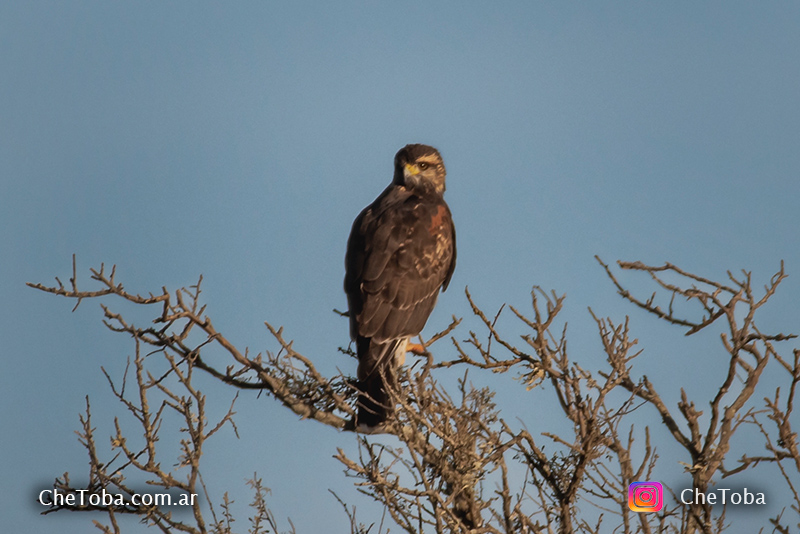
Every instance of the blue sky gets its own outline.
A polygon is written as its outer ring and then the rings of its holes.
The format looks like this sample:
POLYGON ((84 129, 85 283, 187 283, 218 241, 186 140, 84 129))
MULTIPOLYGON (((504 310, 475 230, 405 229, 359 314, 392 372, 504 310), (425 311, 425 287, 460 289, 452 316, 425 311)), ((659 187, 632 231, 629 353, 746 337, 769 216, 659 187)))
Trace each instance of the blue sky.
MULTIPOLYGON (((459 261, 451 286, 429 322, 428 333, 467 313, 464 286, 490 311, 505 302, 525 307, 532 284, 566 293, 574 356, 591 358, 600 348, 586 306, 618 320, 628 314, 646 352, 640 367, 661 376, 673 402, 680 386, 701 391, 711 359, 700 356, 718 349, 713 335, 690 342, 621 302, 593 258, 671 262, 715 279, 740 269, 752 270, 760 287, 785 259, 789 279, 764 316, 774 330, 797 331, 800 128, 800 9, 796 3, 696 2, 587 4, 557 2, 313 3, 159 3, 10 1, 0 6, 0 281, 0 340, 6 368, 0 380, 3 467, 0 508, 14 531, 85 532, 88 517, 38 516, 30 495, 65 470, 80 474, 86 461, 73 433, 87 394, 95 401, 99 434, 108 434, 115 409, 99 366, 120 375, 132 344, 104 329, 98 304, 88 301, 71 314, 72 303, 25 288, 24 282, 69 278, 73 252, 87 288, 88 268, 117 263, 119 277, 131 291, 146 292, 192 284, 203 274, 205 301, 218 329, 250 350, 274 349, 262 321, 283 325, 296 347, 329 373, 354 365, 335 351, 347 342, 347 322, 330 311, 346 307, 342 286, 344 246, 353 219, 390 181, 394 153, 406 143, 421 142, 439 147, 448 169, 448 198, 458 230, 459 261)), ((278 517, 290 516, 301 533, 347 523, 327 489, 349 497, 366 515, 372 504, 357 498, 332 457, 337 446, 352 447, 353 438, 297 419, 268 399, 242 395, 236 404, 242 439, 223 435, 208 454, 209 476, 247 501, 243 480, 256 470, 270 488, 278 517)), ((209 382, 208 393, 226 407, 233 393, 209 382)))

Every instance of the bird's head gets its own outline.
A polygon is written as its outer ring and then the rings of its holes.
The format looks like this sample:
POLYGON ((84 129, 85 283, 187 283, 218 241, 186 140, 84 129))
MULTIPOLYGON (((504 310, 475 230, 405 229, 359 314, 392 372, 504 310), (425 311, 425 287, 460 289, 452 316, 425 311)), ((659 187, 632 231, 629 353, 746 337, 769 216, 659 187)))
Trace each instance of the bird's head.
POLYGON ((428 189, 440 194, 444 194, 446 171, 440 153, 435 148, 420 144, 410 144, 399 150, 395 157, 394 184, 403 186, 409 189, 428 189))

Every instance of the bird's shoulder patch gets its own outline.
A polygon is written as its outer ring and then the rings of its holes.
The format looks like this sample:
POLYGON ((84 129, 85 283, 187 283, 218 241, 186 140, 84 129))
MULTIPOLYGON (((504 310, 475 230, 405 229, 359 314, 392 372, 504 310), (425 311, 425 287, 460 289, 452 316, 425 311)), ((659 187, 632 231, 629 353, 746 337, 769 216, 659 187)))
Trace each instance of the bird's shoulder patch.
POLYGON ((449 217, 449 213, 447 208, 443 204, 439 204, 436 208, 435 213, 431 217, 431 222, 428 229, 431 234, 437 231, 446 221, 449 217))

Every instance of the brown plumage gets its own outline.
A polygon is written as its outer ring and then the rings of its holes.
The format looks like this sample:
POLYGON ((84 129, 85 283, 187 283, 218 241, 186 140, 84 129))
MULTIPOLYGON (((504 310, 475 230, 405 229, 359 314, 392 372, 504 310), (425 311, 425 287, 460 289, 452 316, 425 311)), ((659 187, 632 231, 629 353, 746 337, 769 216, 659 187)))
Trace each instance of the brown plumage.
POLYGON ((376 200, 362 211, 354 222, 348 242, 345 263, 346 271, 344 287, 348 300, 351 338, 355 341, 359 362, 358 372, 359 388, 357 427, 362 432, 380 432, 382 424, 394 410, 386 387, 396 388, 396 372, 404 357, 408 339, 420 333, 435 305, 440 289, 446 289, 454 270, 456 257, 455 232, 450 211, 443 198, 446 172, 439 151, 429 146, 411 143, 396 154, 393 181, 376 200))

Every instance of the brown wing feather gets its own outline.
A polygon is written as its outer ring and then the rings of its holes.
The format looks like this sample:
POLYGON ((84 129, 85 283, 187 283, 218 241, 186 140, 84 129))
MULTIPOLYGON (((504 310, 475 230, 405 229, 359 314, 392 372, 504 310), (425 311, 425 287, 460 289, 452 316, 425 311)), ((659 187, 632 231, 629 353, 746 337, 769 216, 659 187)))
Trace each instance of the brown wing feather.
POLYGON ((358 336, 372 337, 379 341, 417 335, 423 328, 436 302, 439 290, 448 283, 454 269, 455 253, 454 231, 450 212, 440 195, 425 197, 412 194, 402 187, 393 185, 361 213, 354 223, 347 249, 345 286, 350 310, 351 336, 354 340, 358 336))

